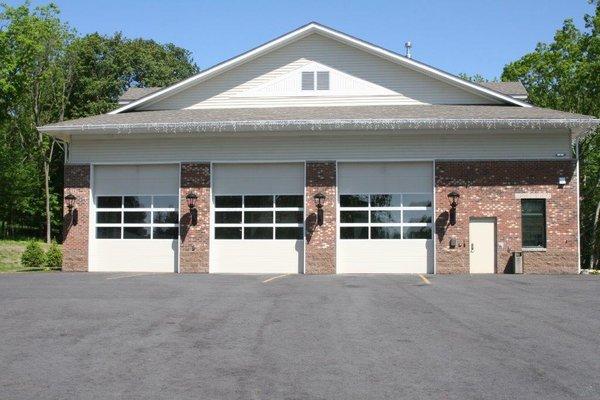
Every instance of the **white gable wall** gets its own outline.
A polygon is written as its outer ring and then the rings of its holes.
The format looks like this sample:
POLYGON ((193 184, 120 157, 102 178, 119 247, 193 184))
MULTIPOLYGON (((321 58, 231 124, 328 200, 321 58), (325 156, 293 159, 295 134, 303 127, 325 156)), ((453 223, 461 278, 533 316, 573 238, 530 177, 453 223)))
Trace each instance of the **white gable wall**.
POLYGON ((337 41, 318 34, 312 34, 277 50, 273 51, 162 100, 149 104, 141 109, 148 110, 210 108, 234 108, 308 106, 405 104, 499 104, 494 101, 438 80, 337 41), (313 95, 299 94, 297 90, 292 90, 286 95, 280 91, 260 90, 290 74, 297 73, 298 88, 300 84, 300 70, 315 62, 341 72, 334 78, 336 82, 343 82, 342 87, 356 88, 352 91, 321 94, 313 95))

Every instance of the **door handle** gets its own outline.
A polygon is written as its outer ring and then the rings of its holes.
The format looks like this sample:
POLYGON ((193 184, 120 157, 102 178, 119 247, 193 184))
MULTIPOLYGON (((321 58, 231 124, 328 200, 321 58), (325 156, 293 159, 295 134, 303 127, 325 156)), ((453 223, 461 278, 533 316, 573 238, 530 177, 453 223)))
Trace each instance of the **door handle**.
POLYGON ((474 252, 474 243, 471 243, 470 246, 470 251, 473 252, 474 252))

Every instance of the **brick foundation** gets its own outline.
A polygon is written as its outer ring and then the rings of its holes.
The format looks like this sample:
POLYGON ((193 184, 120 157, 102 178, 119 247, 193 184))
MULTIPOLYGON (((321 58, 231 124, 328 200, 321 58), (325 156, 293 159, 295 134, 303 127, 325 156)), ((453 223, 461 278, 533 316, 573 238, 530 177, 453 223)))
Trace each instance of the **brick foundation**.
POLYGON ((306 163, 306 202, 305 206, 307 218, 306 223, 305 270, 305 274, 336 274, 336 221, 337 217, 336 206, 336 163, 332 161, 315 161, 306 163), (326 197, 323 208, 324 214, 324 222, 322 226, 316 226, 317 210, 313 196, 321 191, 326 197))
POLYGON ((179 272, 184 273, 209 273, 210 216, 210 163, 181 163, 180 193, 180 236, 179 259, 179 272), (191 214, 187 205, 186 196, 190 190, 194 191, 198 197, 196 202, 197 214, 197 226, 191 226, 191 214))
POLYGON ((469 273, 469 218, 474 217, 495 217, 497 226, 497 258, 496 273, 512 272, 512 251, 521 251, 521 200, 516 194, 525 193, 546 196, 547 251, 525 252, 524 259, 524 273, 578 273, 577 225, 577 201, 575 163, 569 160, 559 161, 476 161, 436 162, 435 192, 436 200, 436 244, 437 272, 442 274, 455 273, 469 273), (446 195, 453 190, 460 192, 460 202, 457 208, 456 226, 449 226, 449 201, 446 195), (567 177, 567 184, 562 188, 557 185, 559 176, 567 177), (451 237, 456 237, 458 246, 451 250, 449 243, 451 237))
POLYGON ((73 215, 69 213, 65 202, 63 205, 63 238, 62 249, 63 255, 62 270, 69 272, 81 272, 88 271, 89 225, 90 187, 90 165, 75 165, 67 164, 64 168, 64 196, 70 193, 76 196, 76 205, 73 213, 77 213, 77 225, 72 225, 73 215))

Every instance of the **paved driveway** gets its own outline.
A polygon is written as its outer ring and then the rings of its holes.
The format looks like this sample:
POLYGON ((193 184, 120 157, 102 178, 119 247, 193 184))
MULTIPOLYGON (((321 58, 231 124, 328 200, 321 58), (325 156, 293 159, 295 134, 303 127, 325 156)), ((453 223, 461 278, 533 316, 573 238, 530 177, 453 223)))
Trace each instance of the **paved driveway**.
POLYGON ((600 278, 589 276, 433 276, 429 285, 416 276, 289 276, 264 282, 270 276, 230 276, 102 274, 48 274, 0 274, 0 399, 180 399, 568 399, 600 397, 600 278))

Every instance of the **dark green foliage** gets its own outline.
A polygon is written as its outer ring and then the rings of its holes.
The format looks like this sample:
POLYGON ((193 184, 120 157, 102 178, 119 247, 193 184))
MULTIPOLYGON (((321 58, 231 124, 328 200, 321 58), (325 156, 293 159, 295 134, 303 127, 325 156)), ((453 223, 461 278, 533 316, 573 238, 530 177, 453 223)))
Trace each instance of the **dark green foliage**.
POLYGON ((45 261, 44 265, 45 269, 50 270, 57 270, 61 269, 62 265, 62 252, 60 246, 54 241, 49 247, 45 255, 45 261))
POLYGON ((21 262, 22 266, 28 269, 34 269, 43 268, 45 265, 46 258, 43 250, 39 242, 35 241, 30 241, 21 257, 21 262))
MULTIPOLYGON (((525 55, 520 59, 507 65, 504 69, 501 79, 511 81, 520 80, 528 90, 530 101, 535 105, 600 117, 600 3, 596 2, 595 15, 585 15, 586 31, 580 31, 569 18, 565 21, 563 27, 556 32, 553 43, 540 43, 533 52, 525 55)), ((598 224, 598 213, 600 209, 600 134, 597 132, 586 137, 580 144, 581 237, 582 267, 600 267, 600 228, 598 224)))
POLYGON ((27 1, 23 5, 15 7, 0 3, 0 237, 12 237, 33 234, 40 237, 47 233, 46 241, 50 242, 51 234, 60 238, 62 197, 63 151, 53 139, 39 133, 35 127, 54 122, 107 112, 117 107, 117 99, 129 86, 165 86, 188 77, 198 71, 188 51, 171 44, 161 44, 146 39, 127 39, 119 33, 109 36, 94 34, 80 36, 65 23, 60 20, 58 7, 53 4, 33 8, 27 1))

